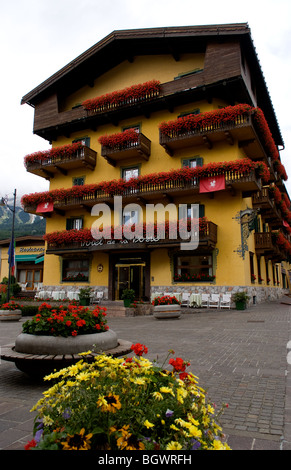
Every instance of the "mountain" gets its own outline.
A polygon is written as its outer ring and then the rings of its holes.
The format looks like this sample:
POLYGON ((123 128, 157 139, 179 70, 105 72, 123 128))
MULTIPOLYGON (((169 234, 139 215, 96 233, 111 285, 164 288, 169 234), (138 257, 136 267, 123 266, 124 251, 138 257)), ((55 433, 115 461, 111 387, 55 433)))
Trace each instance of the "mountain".
MULTIPOLYGON (((45 232, 46 222, 45 218, 24 212, 21 207, 16 207, 15 214, 15 237, 31 235, 43 235, 45 232)), ((6 207, 0 206, 0 240, 10 238, 11 234, 12 222, 13 213, 6 207)))

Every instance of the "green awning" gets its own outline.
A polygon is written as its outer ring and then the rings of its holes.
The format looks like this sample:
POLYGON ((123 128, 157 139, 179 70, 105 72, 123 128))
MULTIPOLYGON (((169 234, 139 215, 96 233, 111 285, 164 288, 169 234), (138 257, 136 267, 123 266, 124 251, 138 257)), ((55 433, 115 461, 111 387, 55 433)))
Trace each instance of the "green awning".
POLYGON ((15 261, 18 262, 22 262, 33 261, 33 263, 36 259, 38 255, 16 255, 15 257, 15 261))
POLYGON ((16 255, 15 257, 15 261, 18 262, 33 262, 36 264, 37 264, 44 261, 44 254, 38 255, 40 254, 36 255, 31 254, 29 255, 16 255))

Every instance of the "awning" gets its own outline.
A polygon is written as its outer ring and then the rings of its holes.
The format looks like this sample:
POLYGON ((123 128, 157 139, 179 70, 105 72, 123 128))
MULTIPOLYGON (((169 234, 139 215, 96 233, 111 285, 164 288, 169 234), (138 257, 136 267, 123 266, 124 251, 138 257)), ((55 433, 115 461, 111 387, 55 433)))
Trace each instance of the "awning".
POLYGON ((15 261, 18 262, 33 262, 36 264, 44 261, 44 256, 43 254, 39 255, 35 255, 32 254, 28 255, 16 255, 15 257, 15 261))

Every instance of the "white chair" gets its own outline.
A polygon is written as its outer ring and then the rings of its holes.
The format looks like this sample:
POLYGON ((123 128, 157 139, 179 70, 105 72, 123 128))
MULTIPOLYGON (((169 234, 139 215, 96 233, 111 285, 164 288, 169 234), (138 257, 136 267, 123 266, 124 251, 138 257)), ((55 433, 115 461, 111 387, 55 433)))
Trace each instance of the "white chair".
POLYGON ((229 308, 230 310, 231 306, 231 294, 223 294, 221 299, 220 302, 220 308, 229 308))
POLYGON ((202 292, 201 297, 201 307, 204 307, 208 308, 209 306, 209 299, 210 295, 208 294, 203 294, 202 292))
POLYGON ((209 308, 213 307, 218 308, 220 307, 220 295, 218 294, 211 294, 209 301, 209 308))
POLYGON ((103 298, 104 294, 102 290, 101 292, 97 292, 95 300, 95 303, 99 304, 103 298))
POLYGON ((182 300, 182 296, 180 292, 175 292, 177 293, 173 293, 169 295, 176 297, 176 298, 180 303, 182 300))
POLYGON ((190 293, 182 293, 182 297, 181 306, 184 306, 189 307, 190 303, 190 293))

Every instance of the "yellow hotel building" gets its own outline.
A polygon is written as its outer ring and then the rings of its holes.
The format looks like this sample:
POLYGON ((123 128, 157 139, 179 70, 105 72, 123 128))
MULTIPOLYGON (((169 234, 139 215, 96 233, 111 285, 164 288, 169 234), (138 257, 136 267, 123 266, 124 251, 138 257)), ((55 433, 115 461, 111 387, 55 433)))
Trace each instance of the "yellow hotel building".
POLYGON ((247 23, 223 25, 176 27, 114 31, 23 97, 21 102, 35 108, 33 132, 52 143, 51 150, 25 156, 26 170, 50 181, 50 191, 25 195, 21 201, 25 211, 46 217, 46 244, 43 285, 49 288, 72 290, 77 287, 90 286, 110 300, 119 300, 125 287, 134 289, 136 298, 148 300, 153 292, 230 293, 245 289, 254 303, 280 297, 289 288, 290 228, 291 221, 290 202, 284 183, 287 177, 280 155, 284 143, 247 23), (180 230, 172 237, 178 222, 178 209, 199 240, 194 248, 188 248, 180 230), (151 237, 145 231, 144 224, 150 222, 154 228, 151 237), (146 220, 145 214, 149 206, 156 208, 146 220), (164 217, 164 232, 157 232, 164 217))

